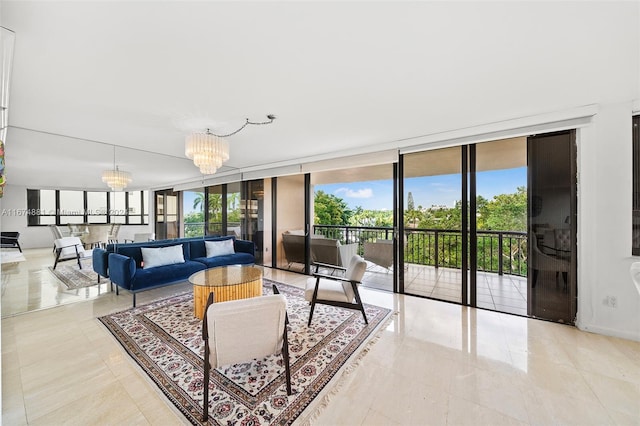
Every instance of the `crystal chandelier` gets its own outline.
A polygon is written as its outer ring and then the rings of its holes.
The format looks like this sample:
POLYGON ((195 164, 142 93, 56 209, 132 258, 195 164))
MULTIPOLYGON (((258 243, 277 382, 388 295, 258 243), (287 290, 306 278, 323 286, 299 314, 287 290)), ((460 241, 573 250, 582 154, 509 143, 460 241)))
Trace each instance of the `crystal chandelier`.
POLYGON ((229 146, 227 141, 221 137, 213 134, 207 129, 207 133, 199 133, 195 132, 186 137, 185 148, 185 154, 187 158, 192 159, 194 163, 200 170, 201 174, 213 174, 221 167, 223 163, 229 159, 229 146))
POLYGON ((272 114, 266 116, 270 121, 260 122, 252 122, 247 118, 244 124, 237 130, 228 134, 222 135, 213 134, 208 128, 205 133, 199 132, 195 132, 187 136, 185 142, 185 153, 186 157, 192 160, 199 169, 201 173, 206 175, 215 173, 229 157, 229 144, 224 138, 237 134, 248 125, 261 125, 270 124, 277 118, 272 114))
POLYGON ((115 145, 113 146, 114 152, 114 168, 111 170, 106 170, 102 172, 102 181, 106 183, 113 191, 122 191, 132 181, 131 174, 125 171, 120 171, 116 164, 115 153, 115 145))

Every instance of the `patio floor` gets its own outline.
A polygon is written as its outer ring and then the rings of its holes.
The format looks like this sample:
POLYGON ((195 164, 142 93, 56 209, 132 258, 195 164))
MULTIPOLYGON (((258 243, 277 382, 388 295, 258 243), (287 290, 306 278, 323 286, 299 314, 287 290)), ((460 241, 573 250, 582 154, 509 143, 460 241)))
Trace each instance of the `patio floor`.
MULTIPOLYGON (((509 275, 499 275, 495 273, 479 272, 477 276, 477 307, 520 315, 527 316, 527 278, 509 275)), ((462 271, 457 269, 409 264, 405 269, 405 293, 460 303, 461 299, 462 271)), ((392 291, 393 285, 393 272, 368 262, 369 266, 363 280, 363 285, 369 287, 392 291)))

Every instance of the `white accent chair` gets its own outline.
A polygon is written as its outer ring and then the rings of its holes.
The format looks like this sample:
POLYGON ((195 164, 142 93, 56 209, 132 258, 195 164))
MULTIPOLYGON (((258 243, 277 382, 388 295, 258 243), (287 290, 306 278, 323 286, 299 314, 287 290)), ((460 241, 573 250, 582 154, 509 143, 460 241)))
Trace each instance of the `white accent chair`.
POLYGON ((219 366, 235 364, 279 353, 283 355, 287 392, 288 396, 292 394, 287 331, 287 307, 286 298, 280 294, 274 284, 273 288, 274 294, 263 296, 217 303, 213 303, 213 292, 209 294, 202 327, 203 339, 205 343, 204 366, 204 375, 203 422, 208 421, 208 406, 210 370, 219 366))
POLYGON ((92 259, 92 250, 85 250, 82 242, 79 237, 63 237, 54 241, 55 249, 55 260, 53 268, 54 270, 59 262, 70 260, 76 260, 80 269, 82 269, 82 265, 81 260, 86 259, 92 259))
POLYGON ((313 275, 314 277, 307 280, 305 292, 305 299, 311 303, 311 308, 308 323, 310 327, 316 303, 357 310, 361 311, 365 323, 369 324, 366 315, 359 293, 358 288, 366 270, 367 262, 361 257, 355 254, 351 259, 347 268, 339 267, 333 267, 336 269, 345 271, 344 276, 339 276, 327 275, 319 273, 317 268, 313 275))

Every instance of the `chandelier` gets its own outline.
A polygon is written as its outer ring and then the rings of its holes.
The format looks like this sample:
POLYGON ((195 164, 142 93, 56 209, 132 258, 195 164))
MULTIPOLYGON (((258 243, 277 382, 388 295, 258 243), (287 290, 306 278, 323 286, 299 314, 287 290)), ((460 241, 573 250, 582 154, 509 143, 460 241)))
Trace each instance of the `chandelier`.
POLYGON ((131 174, 125 171, 120 171, 116 164, 115 151, 115 145, 113 146, 114 154, 114 168, 111 170, 106 170, 102 172, 102 181, 106 183, 113 191, 122 191, 132 181, 131 174))
POLYGON ((252 122, 247 118, 242 126, 235 131, 224 135, 219 135, 213 134, 208 128, 205 133, 199 132, 195 132, 187 136, 185 142, 185 153, 186 157, 192 160, 199 169, 201 173, 206 175, 215 173, 229 157, 229 144, 224 138, 235 135, 248 125, 261 125, 270 124, 277 118, 272 114, 266 116, 269 121, 261 122, 252 122))

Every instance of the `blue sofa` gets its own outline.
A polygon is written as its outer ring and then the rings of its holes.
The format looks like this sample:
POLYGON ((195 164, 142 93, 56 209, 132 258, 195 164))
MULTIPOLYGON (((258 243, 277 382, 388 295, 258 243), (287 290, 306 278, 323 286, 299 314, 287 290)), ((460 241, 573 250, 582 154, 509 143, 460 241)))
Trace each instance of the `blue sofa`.
POLYGON ((133 306, 136 306, 136 296, 138 292, 186 280, 193 273, 213 267, 242 264, 249 265, 255 263, 255 244, 250 241, 235 239, 235 237, 197 237, 139 243, 107 245, 106 249, 93 249, 93 267, 99 276, 110 277, 112 284, 116 284, 116 293, 119 294, 119 288, 125 289, 133 293, 133 306), (142 247, 152 247, 156 248, 173 246, 181 244, 185 262, 143 269, 142 264, 142 247), (206 254, 205 241, 218 241, 227 239, 233 239, 235 253, 231 254, 207 258, 206 254))

